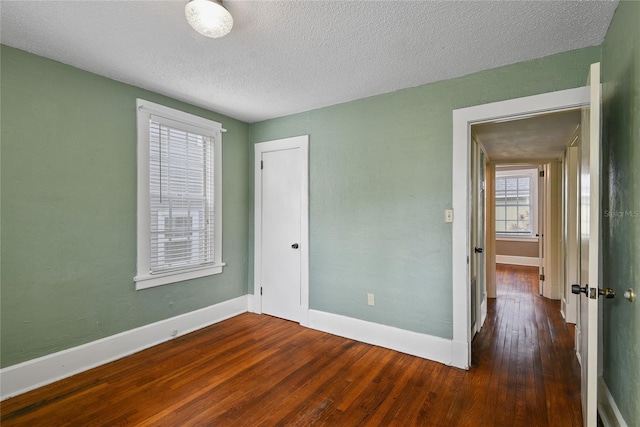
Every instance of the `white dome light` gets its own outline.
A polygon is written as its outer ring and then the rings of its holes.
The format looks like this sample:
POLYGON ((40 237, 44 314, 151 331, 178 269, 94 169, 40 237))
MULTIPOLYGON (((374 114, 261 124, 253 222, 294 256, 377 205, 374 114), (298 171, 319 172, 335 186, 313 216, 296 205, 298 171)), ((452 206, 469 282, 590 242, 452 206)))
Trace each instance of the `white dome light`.
POLYGON ((185 14, 188 21, 193 28, 199 33, 207 37, 216 38, 224 36, 229 33, 233 25, 233 18, 229 12, 221 3, 216 0, 191 0, 185 7, 185 14))

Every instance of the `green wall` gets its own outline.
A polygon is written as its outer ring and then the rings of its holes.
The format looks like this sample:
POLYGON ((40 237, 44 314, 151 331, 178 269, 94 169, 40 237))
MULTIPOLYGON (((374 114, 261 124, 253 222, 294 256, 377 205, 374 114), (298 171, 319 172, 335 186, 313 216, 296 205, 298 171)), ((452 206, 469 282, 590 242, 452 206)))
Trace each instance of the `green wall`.
POLYGON ((1 47, 1 234, 1 365, 5 367, 246 294, 249 205, 249 185, 246 167, 249 157, 247 124, 149 92, 8 47, 1 47), (227 265, 221 275, 135 292, 133 280, 136 264, 136 120, 135 101, 138 97, 219 121, 228 129, 223 141, 223 175, 224 219, 223 256, 227 265))
MULTIPOLYGON (((436 83, 257 123, 250 125, 250 138, 253 143, 303 134, 310 134, 310 308, 348 316, 446 338, 452 338, 451 225, 444 222, 444 210, 452 206, 452 109, 585 85, 589 65, 600 60, 600 47, 590 47, 436 83), (367 306, 366 293, 375 293, 376 307, 367 306)), ((252 290, 253 276, 250 270, 249 281, 252 290)))
POLYGON ((630 303, 621 296, 629 287, 634 288, 636 294, 640 294, 640 81, 640 2, 623 2, 619 4, 602 47, 603 105, 603 208, 605 212, 603 220, 603 286, 612 287, 617 291, 616 299, 604 301, 604 379, 629 427, 640 426, 640 372, 637 365, 640 360, 640 300, 630 303))

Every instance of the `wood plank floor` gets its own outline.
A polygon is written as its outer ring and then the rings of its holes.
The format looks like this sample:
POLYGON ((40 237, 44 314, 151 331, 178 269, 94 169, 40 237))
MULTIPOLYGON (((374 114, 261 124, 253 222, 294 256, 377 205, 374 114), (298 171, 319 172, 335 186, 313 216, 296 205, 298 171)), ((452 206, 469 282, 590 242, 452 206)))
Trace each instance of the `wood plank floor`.
POLYGON ((498 266, 498 298, 489 302, 487 323, 473 342, 474 363, 471 370, 465 371, 389 350, 352 341, 301 327, 293 323, 263 315, 245 314, 125 358, 5 401, 0 405, 2 426, 206 426, 359 426, 581 426, 579 369, 573 350, 573 327, 565 324, 559 315, 559 303, 537 296, 536 268, 498 266))

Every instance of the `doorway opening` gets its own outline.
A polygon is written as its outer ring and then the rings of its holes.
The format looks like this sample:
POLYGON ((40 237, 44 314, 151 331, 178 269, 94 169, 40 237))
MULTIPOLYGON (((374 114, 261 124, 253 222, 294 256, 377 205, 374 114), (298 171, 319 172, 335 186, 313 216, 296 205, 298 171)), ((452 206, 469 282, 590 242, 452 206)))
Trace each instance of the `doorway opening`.
POLYGON ((481 216, 486 218, 485 226, 487 247, 485 251, 486 286, 488 298, 496 298, 496 265, 512 265, 538 267, 538 293, 544 297, 555 300, 562 300, 562 314, 567 322, 576 324, 576 298, 568 290, 567 283, 575 283, 577 252, 576 248, 577 240, 577 156, 573 155, 579 143, 581 118, 581 110, 575 109, 537 114, 529 117, 510 120, 489 121, 471 125, 471 133, 474 143, 481 146, 487 163, 485 176, 481 178, 487 182, 487 203, 481 216))
MULTIPOLYGON (((471 339, 473 335, 471 310, 470 279, 470 262, 475 252, 475 248, 471 246, 471 225, 473 221, 471 197, 474 182, 471 172, 473 143, 471 128, 475 125, 486 123, 512 122, 518 119, 524 119, 540 115, 578 109, 589 104, 589 89, 584 87, 522 98, 454 110, 453 115, 453 208, 458 221, 454 221, 452 233, 453 322, 453 338, 452 365, 468 369, 471 361, 471 339)), ((495 243, 488 241, 483 255, 485 264, 495 262, 495 243)), ((487 176, 495 176, 495 163, 487 163, 487 176)), ((487 182, 485 187, 487 198, 492 194, 491 182, 487 182)), ((531 164, 531 159, 519 153, 520 160, 531 164)), ((488 221, 488 227, 495 227, 494 221, 488 221)), ((509 156, 509 162, 513 163, 514 156, 509 156)), ((480 318, 480 326, 484 319, 480 318)), ((482 303, 476 306, 482 308, 482 303)), ((480 296, 484 292, 477 292, 480 296)))

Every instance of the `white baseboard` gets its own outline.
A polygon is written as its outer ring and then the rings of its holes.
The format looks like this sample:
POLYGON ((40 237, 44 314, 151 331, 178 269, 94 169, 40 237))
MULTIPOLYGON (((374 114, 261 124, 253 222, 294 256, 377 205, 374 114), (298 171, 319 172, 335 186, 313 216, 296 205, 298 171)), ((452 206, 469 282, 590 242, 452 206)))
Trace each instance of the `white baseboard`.
POLYGON ((172 332, 177 329, 177 337, 232 317, 247 311, 248 303, 248 294, 221 303, 137 328, 52 354, 1 369, 0 374, 0 400, 6 399, 129 355, 161 343, 173 339, 172 332))
POLYGON ((452 340, 406 330, 340 315, 314 310, 309 310, 308 327, 314 329, 351 339, 387 348, 449 365, 465 368, 467 367, 453 364, 452 345, 452 340))
POLYGON ((520 265, 523 266, 534 266, 538 267, 540 264, 540 259, 536 257, 508 256, 510 255, 496 255, 496 263, 499 264, 520 265))
POLYGON ((628 426, 617 406, 605 382, 603 377, 598 377, 598 412, 605 427, 626 427, 628 426))

